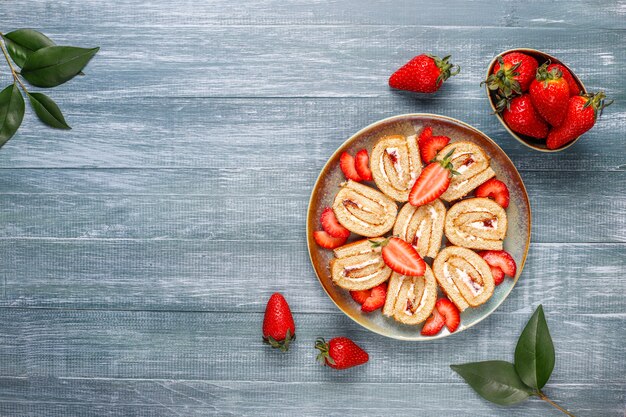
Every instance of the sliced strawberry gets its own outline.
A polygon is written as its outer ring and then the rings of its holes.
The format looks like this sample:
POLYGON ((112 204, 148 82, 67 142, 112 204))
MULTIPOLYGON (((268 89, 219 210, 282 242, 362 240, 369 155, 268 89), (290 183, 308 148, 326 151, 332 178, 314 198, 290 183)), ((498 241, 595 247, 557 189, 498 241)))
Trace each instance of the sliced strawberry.
POLYGON ((450 182, 450 178, 448 170, 444 169, 438 162, 432 162, 424 169, 414 184, 409 196, 410 205, 419 206, 427 204, 435 200, 445 192, 449 186, 450 182))
POLYGON ((424 163, 428 163, 434 160, 438 152, 446 146, 450 142, 450 138, 446 136, 431 136, 423 140, 420 135, 419 146, 422 160, 424 163))
POLYGON ((362 149, 358 151, 355 157, 355 166, 357 173, 363 180, 368 181, 373 181, 372 173, 369 167, 369 158, 368 153, 366 149, 362 149))
POLYGON ((387 292, 387 284, 388 283, 384 282, 371 289, 371 293, 367 300, 363 303, 361 308, 363 312, 370 312, 374 311, 383 307, 385 303, 387 292))
POLYGON ((460 323, 460 313, 458 309, 449 299, 445 298, 440 298, 436 303, 436 310, 443 316, 447 329, 452 333, 457 329, 460 323))
POLYGON ((432 202, 444 193, 449 186, 451 176, 455 171, 450 159, 456 149, 452 149, 442 160, 435 160, 425 167, 417 179, 409 195, 409 204, 416 206, 420 206, 432 202))
POLYGON ((341 225, 338 221, 332 209, 327 206, 323 211, 321 217, 321 223, 324 230, 331 236, 337 238, 345 238, 349 237, 350 231, 341 225))
POLYGON ((500 205, 504 208, 508 208, 510 199, 509 191, 505 183, 499 180, 492 178, 484 183, 476 189, 475 194, 476 197, 488 197, 493 199, 500 205))
POLYGON ((443 327, 445 323, 445 319, 439 312, 437 308, 434 308, 431 317, 428 318, 422 328, 421 334, 425 336, 433 336, 437 334, 443 327))
POLYGON ((351 155, 346 152, 342 152, 340 159, 340 167, 346 178, 358 182, 362 181, 362 179, 356 171, 355 160, 351 155))
POLYGON ((423 128, 418 137, 419 144, 421 145, 422 142, 432 137, 432 127, 428 126, 427 126, 423 128))
POLYGON ((371 292, 371 288, 366 290, 360 290, 350 291, 350 294, 354 301, 361 305, 363 305, 370 296, 371 292))
POLYGON ((318 245, 324 248, 329 249, 333 249, 338 247, 342 245, 347 241, 347 237, 343 238, 339 238, 331 236, 331 235, 324 231, 315 231, 313 234, 314 238, 318 245))
POLYGON ((496 266, 490 266, 491 272, 494 279, 494 284, 497 286, 501 284, 504 280, 505 275, 501 268, 500 268, 496 266))
POLYGON ((516 273, 516 264, 514 260, 511 255, 507 252, 503 250, 491 250, 487 251, 482 251, 478 253, 490 266, 500 268, 504 274, 511 277, 515 277, 516 273))
POLYGON ((384 262, 394 271, 402 275, 411 276, 423 276, 426 268, 424 261, 412 245, 402 239, 395 237, 391 237, 381 242, 373 242, 373 246, 383 246, 382 255, 384 262))

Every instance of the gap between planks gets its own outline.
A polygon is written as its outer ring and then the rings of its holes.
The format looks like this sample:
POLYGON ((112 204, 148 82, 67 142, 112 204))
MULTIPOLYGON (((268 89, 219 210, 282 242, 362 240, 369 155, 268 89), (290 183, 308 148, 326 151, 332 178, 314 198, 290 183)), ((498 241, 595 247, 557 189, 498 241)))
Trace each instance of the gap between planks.
MULTIPOLYGON (((0 313, 4 310, 13 312, 18 311, 30 312, 34 311, 57 312, 91 312, 100 313, 104 312, 119 313, 146 313, 169 314, 175 313, 194 314, 217 314, 240 315, 258 315, 263 314, 263 311, 243 311, 239 312, 230 310, 196 310, 192 309, 188 310, 164 309, 135 309, 121 308, 117 309, 108 307, 103 309, 86 307, 65 307, 31 306, 27 307, 21 306, 14 306, 0 305, 0 313)), ((626 313, 571 313, 561 314, 559 311, 551 313, 551 315, 563 315, 569 317, 575 316, 586 317, 611 318, 626 318, 626 313)), ((330 315, 342 317, 346 314, 338 310, 327 312, 301 311, 292 309, 292 312, 299 315, 314 316, 326 316, 330 315)), ((490 315, 500 316, 523 315, 528 315, 528 311, 524 310, 519 311, 507 312, 496 308, 490 315)))
MULTIPOLYGON (((220 242, 249 242, 251 239, 239 239, 203 238, 164 238, 160 237, 148 238, 116 238, 78 237, 57 237, 35 236, 16 237, 6 236, 0 236, 0 241, 75 241, 96 242, 100 241, 105 242, 124 242, 126 241, 133 242, 203 242, 219 243, 220 242)), ((536 242, 531 241, 531 246, 608 246, 606 247, 615 246, 626 245, 626 242, 619 241, 611 242, 536 242)), ((254 239, 254 242, 265 243, 301 243, 302 239, 269 240, 254 239)))
MULTIPOLYGON (((183 383, 187 382, 212 384, 227 383, 248 383, 253 384, 276 383, 285 383, 285 381, 277 380, 266 380, 262 381, 254 380, 230 380, 222 379, 218 380, 204 379, 183 379, 161 378, 110 377, 53 377, 37 375, 31 376, 8 376, 0 375, 0 379, 12 379, 26 381, 36 379, 50 379, 62 381, 66 380, 70 381, 74 380, 79 381, 88 380, 101 381, 117 381, 124 382, 128 381, 149 382, 174 382, 183 383)), ((380 384, 405 385, 413 386, 416 385, 437 385, 441 384, 450 385, 468 385, 464 382, 460 381, 441 382, 437 381, 425 382, 379 382, 357 381, 341 381, 336 384, 382 385, 380 384)), ((550 387, 596 387, 598 384, 588 383, 557 383, 550 383, 550 387)), ((298 381, 296 382, 289 382, 290 385, 328 385, 332 381, 298 381)), ((605 385, 619 387, 626 386, 626 382, 612 382, 605 385)))

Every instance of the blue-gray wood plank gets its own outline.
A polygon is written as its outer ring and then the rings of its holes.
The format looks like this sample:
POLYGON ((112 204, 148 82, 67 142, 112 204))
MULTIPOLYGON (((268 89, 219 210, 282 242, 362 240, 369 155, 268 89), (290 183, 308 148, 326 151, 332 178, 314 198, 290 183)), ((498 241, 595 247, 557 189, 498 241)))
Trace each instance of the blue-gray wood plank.
MULTIPOLYGON (((206 1, 86 0, 24 2, 8 0, 2 2, 2 31, 34 26, 60 43, 103 47, 83 76, 51 92, 74 129, 68 133, 45 129, 29 114, 18 135, 0 151, 0 416, 214 416, 235 415, 370 416, 407 415, 501 416, 560 415, 538 399, 507 410, 481 400, 447 367, 450 363, 511 357, 520 330, 537 304, 544 304, 557 350, 557 365, 546 392, 579 416, 624 416, 626 388, 626 279, 626 112, 623 69, 626 65, 626 3, 622 1, 477 1, 416 2, 407 0, 371 2, 283 1, 206 1), (406 112, 431 112, 457 117, 487 132, 510 155, 526 182, 533 210, 533 243, 521 281, 502 306, 489 318, 470 330, 443 340, 417 344, 398 342, 368 333, 341 314, 320 289, 307 257, 304 230, 307 201, 313 183, 324 162, 347 136, 379 118, 406 112), (491 114, 480 83, 488 62, 498 51, 523 46, 548 50, 572 66, 590 89, 602 89, 617 100, 586 138, 565 152, 548 155, 531 151, 510 138, 491 114), (421 52, 451 53, 464 70, 432 98, 390 91, 385 84, 389 73, 412 56, 421 52), (300 336, 288 355, 271 352, 259 342, 264 303, 272 291, 283 291, 291 302, 300 336), (351 336, 371 353, 369 365, 336 373, 314 364, 314 337, 351 336)), ((0 81, 8 82, 7 71, 1 70, 0 81)))

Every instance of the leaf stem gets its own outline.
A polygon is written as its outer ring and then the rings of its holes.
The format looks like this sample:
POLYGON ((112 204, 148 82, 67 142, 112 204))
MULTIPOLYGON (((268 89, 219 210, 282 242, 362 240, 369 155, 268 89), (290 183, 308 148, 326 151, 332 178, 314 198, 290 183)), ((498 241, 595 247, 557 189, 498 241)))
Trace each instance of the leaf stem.
POLYGON ((538 397, 545 401, 568 416, 571 417, 575 417, 574 415, 554 402, 546 396, 543 392, 539 391, 537 393, 538 397))
MULTIPOLYGON (((25 86, 22 82, 14 68, 9 57, 6 49, 3 40, 0 40, 0 48, 8 64, 13 77, 15 82, 17 82, 21 87, 26 94, 28 94, 28 92, 25 86)), ((0 37, 1 39, 3 35, 0 31, 0 37)))

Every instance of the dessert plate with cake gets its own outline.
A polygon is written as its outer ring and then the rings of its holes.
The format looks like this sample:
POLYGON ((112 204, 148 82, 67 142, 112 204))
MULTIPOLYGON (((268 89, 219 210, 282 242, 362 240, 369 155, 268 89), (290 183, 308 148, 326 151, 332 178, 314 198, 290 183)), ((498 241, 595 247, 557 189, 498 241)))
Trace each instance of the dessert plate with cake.
POLYGON ((320 173, 310 199, 307 220, 307 235, 310 258, 322 287, 341 310, 359 324, 379 334, 403 340, 429 340, 460 332, 476 324, 493 312, 506 298, 520 277, 530 243, 531 212, 527 194, 520 175, 507 155, 484 133, 460 121, 448 117, 428 114, 407 114, 384 119, 365 128, 350 138, 334 153, 320 173))

